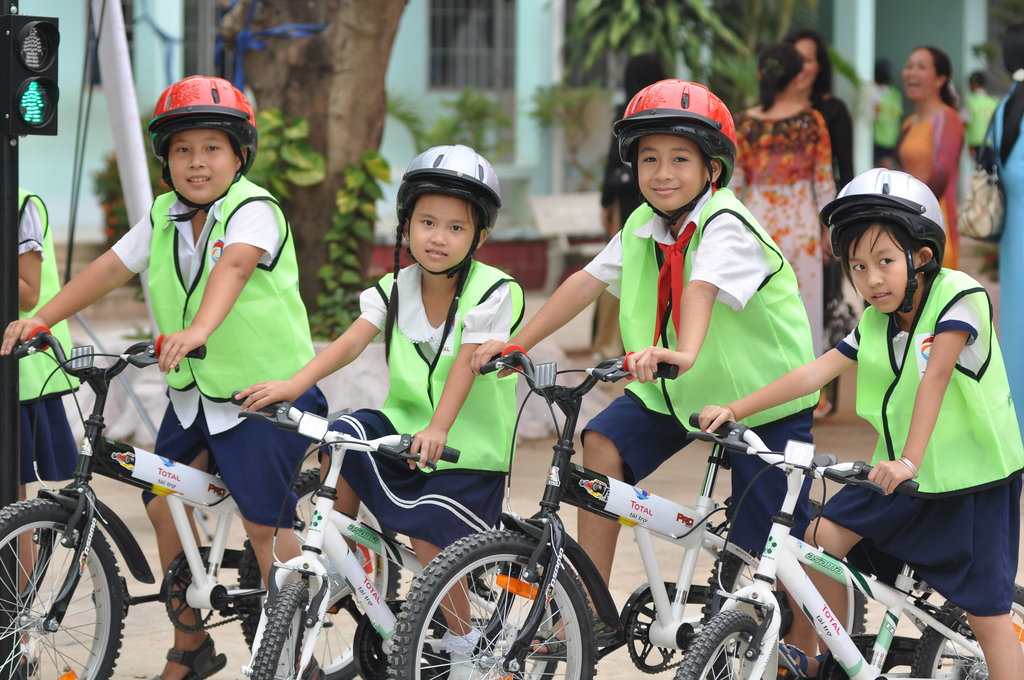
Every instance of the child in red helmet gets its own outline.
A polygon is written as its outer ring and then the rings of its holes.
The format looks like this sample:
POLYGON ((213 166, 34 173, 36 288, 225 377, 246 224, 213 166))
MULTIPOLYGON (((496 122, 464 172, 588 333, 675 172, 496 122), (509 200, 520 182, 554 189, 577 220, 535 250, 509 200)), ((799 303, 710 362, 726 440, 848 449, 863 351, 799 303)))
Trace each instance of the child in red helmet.
MULTIPOLYGON (((157 455, 197 467, 217 466, 236 501, 265 578, 272 562, 271 545, 276 525, 290 526, 296 497, 287 484, 306 449, 308 440, 264 422, 237 419, 238 408, 228 402, 233 391, 254 381, 287 378, 314 356, 304 305, 298 294, 298 269, 290 227, 276 199, 244 177, 256 154, 257 134, 252 108, 244 95, 224 79, 194 75, 170 86, 159 98, 149 128, 154 151, 164 164, 164 179, 173 190, 156 198, 147 217, 74 279, 32 318, 10 323, 4 334, 0 354, 8 354, 17 340, 26 338, 33 328, 58 323, 129 280, 137 273, 148 270, 149 297, 159 332, 166 335, 160 350, 160 366, 168 381, 170 400, 155 443, 157 455), (208 347, 205 361, 186 359, 184 354, 201 345, 208 347), (279 513, 283 501, 290 496, 290 507, 279 513)), ((187 633, 177 629, 161 678, 200 680, 225 667, 226 660, 206 633, 187 633)), ((147 511, 156 530, 162 569, 182 550, 165 500, 144 493, 147 511)), ((295 399, 297 409, 326 413, 326 400, 315 386, 295 399)), ((277 542, 278 555, 284 558, 300 553, 293 532, 281 532, 277 542)))
MULTIPOLYGON (((810 330, 792 268, 752 215, 727 188, 735 160, 735 130, 731 114, 723 102, 701 84, 665 79, 638 92, 614 127, 622 159, 634 168, 645 202, 630 217, 623 229, 587 267, 568 278, 511 342, 529 348, 574 317, 606 289, 621 298, 620 327, 628 355, 626 364, 639 380, 588 424, 583 432, 584 466, 636 485, 686 444, 687 419, 706 403, 708 394, 742 395, 813 358, 810 330), (674 382, 653 377, 659 361, 678 365, 680 374, 674 382)), ((730 538, 747 549, 761 550, 770 527, 769 518, 778 509, 786 488, 783 474, 769 469, 750 490, 746 485, 764 466, 756 457, 735 456, 732 462, 734 494, 748 490, 738 509, 733 503, 734 525, 730 538)), ((809 441, 815 397, 806 397, 781 405, 750 424, 767 443, 781 447, 791 438, 809 441)), ((579 515, 580 542, 605 579, 609 580, 619 525, 582 510, 579 515)), ((499 343, 484 343, 473 357, 477 368, 502 349, 499 343)), ((808 521, 805 496, 795 521, 804 527, 808 521)))

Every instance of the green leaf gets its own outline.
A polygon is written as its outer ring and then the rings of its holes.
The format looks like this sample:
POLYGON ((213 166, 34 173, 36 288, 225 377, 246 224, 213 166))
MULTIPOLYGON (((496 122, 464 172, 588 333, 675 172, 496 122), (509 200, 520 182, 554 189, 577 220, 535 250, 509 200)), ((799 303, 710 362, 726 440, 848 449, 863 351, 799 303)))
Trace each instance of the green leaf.
POLYGON ((289 164, 299 169, 308 170, 325 167, 323 156, 312 148, 306 142, 289 142, 281 147, 281 158, 289 164))
POLYGON ((283 134, 284 138, 291 141, 306 139, 309 135, 309 125, 307 119, 301 117, 293 119, 291 123, 284 129, 283 134))
POLYGON ((284 125, 284 113, 279 109, 274 108, 262 110, 257 114, 257 127, 261 135, 274 132, 278 128, 284 125))
POLYGON ((320 183, 324 181, 326 175, 323 167, 307 169, 287 168, 284 172, 284 176, 288 181, 297 186, 312 186, 320 183))

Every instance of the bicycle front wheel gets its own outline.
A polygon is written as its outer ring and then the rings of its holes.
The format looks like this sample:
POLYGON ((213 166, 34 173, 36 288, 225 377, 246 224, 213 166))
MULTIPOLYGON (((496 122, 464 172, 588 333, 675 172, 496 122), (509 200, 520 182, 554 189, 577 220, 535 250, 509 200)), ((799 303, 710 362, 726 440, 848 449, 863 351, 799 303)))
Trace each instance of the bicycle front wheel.
MULTIPOLYGON (((489 531, 461 539, 437 556, 414 583, 400 615, 389 658, 389 678, 396 680, 422 680, 438 678, 507 678, 511 673, 501 670, 501 662, 524 625, 527 615, 538 594, 536 586, 524 581, 524 572, 537 542, 523 534, 507 531, 489 531)), ((583 680, 593 677, 595 662, 589 603, 574 573, 563 563, 551 588, 535 640, 520 670, 513 675, 518 679, 583 680)))
POLYGON ((675 680, 737 680, 748 677, 752 664, 744 656, 758 625, 749 614, 736 610, 728 610, 715 615, 703 628, 685 655, 681 666, 675 676, 675 680))
POLYGON ((63 547, 61 540, 70 511, 56 502, 32 498, 9 506, 0 512, 0 637, 14 641, 13 677, 42 678, 74 677, 80 680, 105 680, 111 677, 122 642, 125 592, 115 558, 105 537, 98 531, 93 534, 90 552, 83 565, 79 565, 74 548, 63 547), (53 631, 44 623, 68 573, 84 567, 61 624, 53 631))
POLYGON ((304 614, 309 598, 308 584, 303 580, 296 580, 288 583, 279 591, 267 614, 267 624, 258 650, 254 660, 251 678, 255 680, 271 680, 283 678, 291 679, 296 677, 297 663, 306 629, 303 623, 304 614))

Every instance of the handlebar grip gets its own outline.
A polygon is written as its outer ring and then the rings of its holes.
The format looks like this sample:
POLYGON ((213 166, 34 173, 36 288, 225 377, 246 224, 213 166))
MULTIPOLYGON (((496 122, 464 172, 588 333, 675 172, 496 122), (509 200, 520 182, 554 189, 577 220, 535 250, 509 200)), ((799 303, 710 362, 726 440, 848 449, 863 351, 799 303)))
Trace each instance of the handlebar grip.
POLYGON ((480 374, 483 375, 491 373, 497 370, 497 362, 501 357, 501 355, 494 355, 489 362, 483 364, 480 368, 480 374))
POLYGON ((445 446, 440 457, 441 460, 453 463, 457 463, 459 459, 460 455, 460 451, 451 447, 445 446))
MULTIPOLYGON (((198 360, 205 359, 207 351, 205 345, 197 347, 185 354, 185 358, 200 359, 198 360)), ((153 344, 153 355, 159 359, 162 343, 166 336, 163 334, 158 335, 153 344)))
POLYGON ((206 358, 207 353, 207 349, 205 345, 200 346, 195 348, 186 354, 185 357, 195 359, 201 360, 206 358))
POLYGON ((522 368, 522 359, 527 357, 525 350, 516 345, 507 345, 499 355, 494 355, 489 362, 480 367, 480 371, 481 375, 493 372, 497 370, 497 362, 502 361, 506 368, 511 367, 518 367, 522 368))
POLYGON ((677 365, 664 362, 658 362, 656 371, 654 373, 654 378, 674 379, 678 377, 679 373, 679 368, 677 365))

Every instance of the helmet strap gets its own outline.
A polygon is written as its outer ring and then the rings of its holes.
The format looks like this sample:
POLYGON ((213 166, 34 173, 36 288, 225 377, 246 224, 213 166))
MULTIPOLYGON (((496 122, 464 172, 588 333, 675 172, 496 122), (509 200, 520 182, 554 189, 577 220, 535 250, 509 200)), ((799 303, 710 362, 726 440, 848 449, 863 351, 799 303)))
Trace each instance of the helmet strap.
POLYGON ((677 210, 670 214, 664 212, 658 209, 644 197, 644 202, 651 207, 654 213, 666 220, 666 224, 670 227, 692 210, 711 186, 711 182, 706 182, 704 186, 698 194, 688 203, 677 210))
POLYGON ((908 279, 905 298, 899 310, 902 313, 910 313, 913 309, 913 298, 919 286, 919 282, 916 278, 918 274, 927 274, 933 271, 939 267, 938 263, 934 257, 930 259, 919 267, 915 267, 913 263, 913 252, 908 248, 905 253, 907 263, 908 279))
MULTIPOLYGON (((163 166, 163 179, 172 189, 179 201, 191 209, 184 213, 171 215, 172 220, 178 222, 184 222, 191 221, 200 211, 208 213, 211 207, 218 201, 225 197, 231 187, 222 194, 208 203, 200 204, 192 201, 179 192, 174 185, 170 175, 168 164, 165 162, 163 166)), ((231 184, 234 185, 242 176, 241 172, 236 172, 231 184)))
POLYGON ((438 271, 431 270, 416 260, 412 253, 411 248, 407 248, 407 253, 411 260, 417 263, 423 271, 431 275, 439 276, 443 275, 450 279, 455 277, 464 269, 468 269, 479 242, 480 229, 478 228, 474 233, 474 237, 469 250, 467 254, 463 260, 457 264, 444 270, 438 271))

